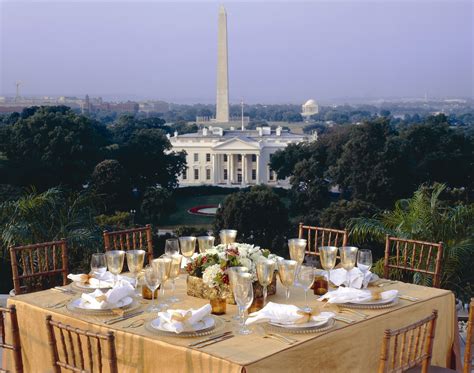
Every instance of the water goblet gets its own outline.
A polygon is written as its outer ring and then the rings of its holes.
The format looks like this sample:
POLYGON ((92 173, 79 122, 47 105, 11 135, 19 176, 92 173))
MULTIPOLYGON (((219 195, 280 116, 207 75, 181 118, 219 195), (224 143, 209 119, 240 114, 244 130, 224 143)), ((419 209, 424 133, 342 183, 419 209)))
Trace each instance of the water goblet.
POLYGON ((302 309, 306 312, 311 312, 311 307, 309 307, 307 300, 307 293, 308 291, 312 286, 315 280, 315 271, 314 267, 308 266, 300 266, 297 275, 297 279, 300 286, 304 289, 305 295, 305 307, 302 309))
POLYGON ((236 284, 235 282, 233 289, 234 297, 239 310, 240 318, 240 326, 237 333, 244 335, 251 334, 252 332, 245 324, 245 312, 252 304, 254 295, 253 290, 252 276, 248 273, 241 273, 237 275, 236 284))
POLYGON ((168 256, 172 259, 170 270, 169 279, 171 280, 172 286, 171 295, 169 299, 167 300, 171 303, 175 303, 179 301, 179 300, 175 295, 175 279, 179 277, 181 266, 182 259, 182 255, 178 254, 173 254, 175 255, 168 256))
POLYGON ((277 264, 280 281, 286 290, 286 299, 288 302, 290 295, 290 287, 294 284, 298 263, 294 260, 287 260, 283 259, 278 261, 277 264))
POLYGON ((227 229, 223 229, 225 230, 221 230, 219 234, 221 243, 226 245, 228 244, 235 243, 236 238, 237 234, 237 230, 227 229))
POLYGON ((155 303, 155 293, 160 284, 158 274, 154 267, 150 264, 145 267, 145 269, 144 278, 146 286, 149 288, 152 294, 152 301, 151 305, 147 308, 147 312, 156 312, 159 310, 155 303))
POLYGON ((346 278, 347 286, 350 287, 350 280, 349 273, 355 266, 357 258, 357 254, 358 248, 356 247, 349 246, 339 247, 339 249, 341 260, 341 265, 346 271, 346 278))
POLYGON ((179 254, 179 240, 175 238, 173 239, 167 239, 165 243, 165 252, 166 254, 171 256, 177 254, 179 254))
POLYGON ((183 237, 179 237, 179 242, 181 250, 181 254, 189 261, 189 260, 193 255, 195 251, 195 249, 196 237, 190 236, 187 236, 183 237))
POLYGON ((122 272, 124 261, 125 256, 125 252, 120 250, 112 250, 106 252, 106 258, 108 270, 114 275, 114 286, 116 286, 118 281, 118 275, 122 272))
POLYGON ((333 246, 323 246, 319 248, 320 256, 321 267, 327 271, 328 286, 329 288, 330 280, 330 272, 335 266, 337 257, 338 249, 337 247, 333 246))
POLYGON ((107 268, 106 255, 102 253, 93 253, 91 257, 91 265, 90 263, 92 273, 94 276, 94 274, 98 276, 99 284, 99 288, 101 288, 101 279, 107 270, 107 268))
POLYGON ((276 266, 275 260, 262 257, 257 260, 256 265, 256 271, 258 280, 260 284, 263 288, 263 305, 267 304, 266 303, 267 295, 267 288, 272 282, 274 273, 276 266))
POLYGON ((159 303, 158 308, 160 310, 164 310, 169 307, 164 301, 165 290, 164 288, 165 283, 168 279, 170 274, 172 259, 165 255, 151 261, 154 269, 157 273, 158 279, 160 286, 160 296, 163 301, 159 303))
POLYGON ((288 244, 290 256, 291 259, 297 261, 300 266, 303 262, 305 257, 305 253, 307 245, 307 240, 305 239, 293 238, 295 239, 290 239, 288 240, 288 244))
POLYGON ((201 237, 197 237, 198 244, 200 253, 204 253, 208 250, 212 248, 214 245, 215 237, 213 236, 199 236, 201 237))
POLYGON ((134 285, 135 291, 137 288, 138 276, 139 272, 143 269, 144 261, 146 252, 143 250, 130 250, 126 252, 127 264, 128 268, 134 279, 134 285))
MULTIPOLYGON (((227 276, 228 274, 230 288, 233 289, 234 285, 237 281, 237 275, 241 273, 246 273, 248 272, 248 268, 241 266, 234 266, 236 267, 231 267, 227 269, 227 276)), ((238 309, 238 313, 231 318, 234 320, 240 320, 241 317, 238 309)))
POLYGON ((358 250, 357 257, 357 266, 361 271, 363 274, 363 288, 366 288, 368 284, 368 280, 367 283, 365 279, 367 273, 371 268, 373 263, 372 254, 371 250, 365 249, 360 249, 362 250, 358 250))

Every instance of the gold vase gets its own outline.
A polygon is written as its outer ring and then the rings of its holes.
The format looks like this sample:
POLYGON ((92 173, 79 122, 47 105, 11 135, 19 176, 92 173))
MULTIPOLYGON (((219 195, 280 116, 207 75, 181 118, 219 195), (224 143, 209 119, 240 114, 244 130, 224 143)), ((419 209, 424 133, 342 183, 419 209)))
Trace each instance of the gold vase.
POLYGON ((226 307, 227 301, 226 303, 226 298, 218 297, 212 297, 210 300, 210 304, 212 308, 212 312, 211 313, 215 315, 222 315, 226 313, 226 307))
MULTIPOLYGON (((145 299, 151 300, 152 298, 152 293, 150 289, 145 285, 143 285, 142 288, 142 298, 145 299)), ((155 290, 154 299, 157 299, 158 297, 159 288, 155 290)))

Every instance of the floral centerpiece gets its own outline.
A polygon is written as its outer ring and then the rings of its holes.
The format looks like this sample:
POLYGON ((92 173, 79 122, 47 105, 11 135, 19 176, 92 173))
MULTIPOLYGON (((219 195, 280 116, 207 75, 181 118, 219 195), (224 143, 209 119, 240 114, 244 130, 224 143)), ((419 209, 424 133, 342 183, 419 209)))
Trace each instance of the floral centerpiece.
MULTIPOLYGON (((262 287, 257 283, 256 267, 255 263, 260 257, 273 258, 277 255, 271 254, 269 250, 263 249, 253 245, 241 243, 234 243, 227 245, 218 245, 197 256, 194 260, 187 264, 186 270, 189 275, 187 282, 187 294, 193 296, 210 299, 216 295, 226 298, 228 303, 234 304, 234 300, 232 292, 229 286, 229 279, 227 273, 227 269, 231 267, 240 266, 246 267, 253 278, 254 284, 255 296, 258 297, 262 295, 262 287)), ((275 294, 276 290, 275 277, 273 282, 268 288, 268 294, 275 294)))

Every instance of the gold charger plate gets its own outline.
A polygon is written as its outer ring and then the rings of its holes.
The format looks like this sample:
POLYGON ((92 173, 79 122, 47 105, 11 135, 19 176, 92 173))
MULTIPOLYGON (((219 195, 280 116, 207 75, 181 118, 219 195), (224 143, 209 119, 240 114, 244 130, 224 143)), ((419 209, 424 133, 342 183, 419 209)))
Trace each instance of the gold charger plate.
POLYGON ((103 309, 105 310, 85 309, 76 307, 72 304, 73 300, 66 305, 67 310, 72 313, 91 316, 113 316, 115 315, 120 316, 117 310, 123 311, 124 314, 131 312, 139 308, 140 304, 134 300, 128 305, 121 308, 115 309, 103 309))
POLYGON ((335 325, 335 319, 331 318, 328 322, 322 325, 314 327, 302 328, 286 328, 282 326, 278 326, 270 323, 265 324, 265 327, 272 331, 282 333, 300 334, 304 334, 317 333, 329 330, 335 325))
POLYGON ((364 309, 383 309, 390 308, 398 304, 399 298, 397 297, 391 301, 387 303, 379 304, 374 304, 354 303, 350 303, 338 304, 341 306, 345 307, 345 308, 364 309))

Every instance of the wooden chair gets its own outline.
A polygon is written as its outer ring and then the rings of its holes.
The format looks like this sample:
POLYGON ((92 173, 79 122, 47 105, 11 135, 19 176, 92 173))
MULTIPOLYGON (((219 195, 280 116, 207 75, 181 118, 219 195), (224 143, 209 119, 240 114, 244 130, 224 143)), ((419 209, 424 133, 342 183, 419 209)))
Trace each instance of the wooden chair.
POLYGON ((10 247, 10 253, 13 279, 14 291, 16 295, 45 289, 58 284, 58 276, 62 277, 62 285, 66 285, 68 272, 67 244, 65 239, 62 240, 15 247, 10 247))
POLYGON ((151 225, 149 223, 144 227, 111 232, 105 231, 103 233, 105 251, 114 250, 127 250, 142 249, 147 251, 148 260, 149 264, 153 258, 153 251, 152 234, 151 225))
POLYGON ((48 341, 52 365, 54 373, 61 373, 62 369, 82 373, 103 372, 104 360, 108 366, 107 370, 111 373, 118 373, 117 359, 115 345, 115 338, 113 332, 109 332, 105 334, 97 333, 77 328, 52 320, 51 315, 46 315, 46 322, 48 333, 48 341), (104 346, 107 351, 104 359, 103 354, 104 346), (58 347, 58 338, 61 348, 58 347))
POLYGON ((441 281, 441 273, 443 250, 442 243, 435 243, 406 239, 391 237, 387 234, 386 239, 384 266, 384 277, 389 279, 390 269, 394 269, 433 276, 433 287, 439 288, 441 281))
POLYGON ((399 329, 393 330, 389 329, 385 330, 379 364, 378 373, 394 373, 411 371, 421 364, 421 373, 426 373, 429 371, 432 354, 434 335, 435 337, 435 328, 437 317, 437 310, 433 310, 431 315, 415 323, 399 329))
POLYGON ((22 360, 20 339, 18 322, 17 318, 16 309, 14 305, 12 305, 6 308, 0 306, 0 348, 5 349, 11 350, 13 354, 13 358, 15 370, 14 372, 19 373, 23 373, 23 367, 22 360), (6 343, 6 335, 5 320, 8 314, 10 319, 10 323, 11 343, 6 343))
POLYGON ((464 355, 464 362, 463 373, 471 373, 472 369, 473 352, 474 336, 474 298, 472 298, 470 303, 469 316, 467 325, 466 338, 466 345, 464 355))
POLYGON ((307 240, 307 246, 306 255, 311 255, 320 256, 318 247, 325 246, 337 246, 335 247, 347 246, 348 238, 348 234, 347 230, 340 230, 336 229, 313 226, 303 225, 303 223, 299 224, 298 238, 302 238, 307 240))

